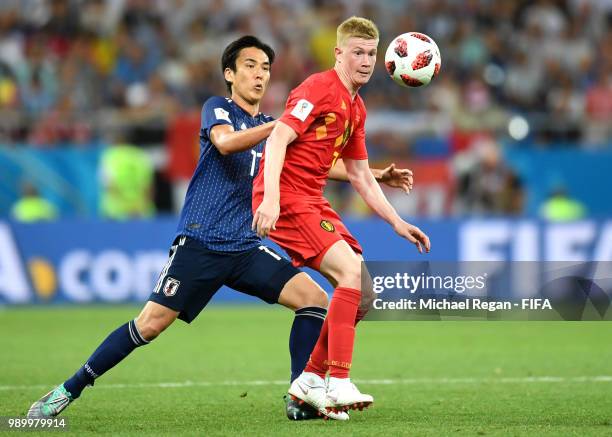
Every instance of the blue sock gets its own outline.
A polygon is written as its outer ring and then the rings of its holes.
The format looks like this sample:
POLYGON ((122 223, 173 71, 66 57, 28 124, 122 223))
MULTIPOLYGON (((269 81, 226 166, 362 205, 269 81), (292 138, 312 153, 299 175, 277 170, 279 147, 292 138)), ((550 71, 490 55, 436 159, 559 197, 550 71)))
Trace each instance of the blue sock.
POLYGON ((301 374, 305 367, 312 351, 318 339, 327 311, 326 309, 317 307, 307 307, 299 309, 295 313, 295 318, 292 327, 289 340, 289 346, 291 358, 291 383, 301 374))
POLYGON ((78 398, 85 387, 94 384, 94 380, 116 365, 132 352, 135 348, 149 343, 141 335, 136 327, 134 320, 133 320, 121 326, 110 334, 98 347, 83 366, 70 378, 64 382, 64 387, 71 395, 73 399, 78 398))

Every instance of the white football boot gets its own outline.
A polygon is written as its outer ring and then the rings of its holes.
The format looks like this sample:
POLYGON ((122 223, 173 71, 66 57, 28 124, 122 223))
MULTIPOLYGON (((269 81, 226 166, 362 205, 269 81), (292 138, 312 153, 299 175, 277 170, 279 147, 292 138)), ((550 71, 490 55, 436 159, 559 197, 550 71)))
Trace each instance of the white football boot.
POLYGON ((27 418, 32 418, 41 419, 54 417, 61 413, 73 400, 72 396, 65 388, 63 384, 61 384, 33 404, 28 411, 27 418))
POLYGON ((367 394, 362 394, 350 380, 350 378, 338 378, 330 377, 329 379, 325 402, 325 407, 327 411, 336 412, 344 412, 350 409, 356 410, 357 409, 362 410, 372 405, 374 400, 372 396, 367 394))
POLYGON ((308 372, 303 372, 298 378, 294 380, 290 387, 288 392, 292 399, 299 402, 305 402, 314 408, 325 418, 344 421, 349 419, 347 412, 334 412, 326 409, 326 387, 324 379, 314 373, 308 372))

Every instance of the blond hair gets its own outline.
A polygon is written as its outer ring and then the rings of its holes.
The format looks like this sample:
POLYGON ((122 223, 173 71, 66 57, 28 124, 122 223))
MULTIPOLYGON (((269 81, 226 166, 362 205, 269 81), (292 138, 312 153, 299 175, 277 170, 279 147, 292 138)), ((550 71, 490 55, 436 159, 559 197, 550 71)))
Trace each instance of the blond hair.
POLYGON ((339 47, 345 44, 348 39, 352 37, 356 38, 371 39, 379 40, 379 32, 375 23, 366 18, 353 16, 347 19, 338 26, 337 31, 337 46, 339 47))

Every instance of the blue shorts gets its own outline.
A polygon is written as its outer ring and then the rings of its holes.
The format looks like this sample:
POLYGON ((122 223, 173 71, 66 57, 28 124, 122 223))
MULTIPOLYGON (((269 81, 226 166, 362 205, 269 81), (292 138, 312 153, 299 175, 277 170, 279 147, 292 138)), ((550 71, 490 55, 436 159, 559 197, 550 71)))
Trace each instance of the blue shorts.
POLYGON ((271 249, 262 245, 249 250, 237 252, 220 252, 207 249, 197 240, 185 236, 181 236, 176 239, 169 252, 169 258, 159 277, 155 289, 148 299, 179 312, 179 318, 189 323, 196 318, 221 286, 226 285, 240 292, 257 297, 270 304, 277 303, 280 293, 287 282, 300 271, 292 265, 290 261, 279 255, 271 249))

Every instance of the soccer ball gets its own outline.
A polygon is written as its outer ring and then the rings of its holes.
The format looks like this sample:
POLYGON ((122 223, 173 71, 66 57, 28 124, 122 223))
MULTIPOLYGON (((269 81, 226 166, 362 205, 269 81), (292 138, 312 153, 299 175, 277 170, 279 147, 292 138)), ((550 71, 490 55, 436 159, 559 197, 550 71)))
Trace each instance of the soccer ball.
POLYGON ((397 36, 390 44, 385 55, 385 66, 389 74, 394 81, 400 85, 406 87, 418 87, 426 85, 438 74, 441 66, 441 58, 439 50, 436 44, 432 38, 422 33, 414 32, 409 32, 397 36))

